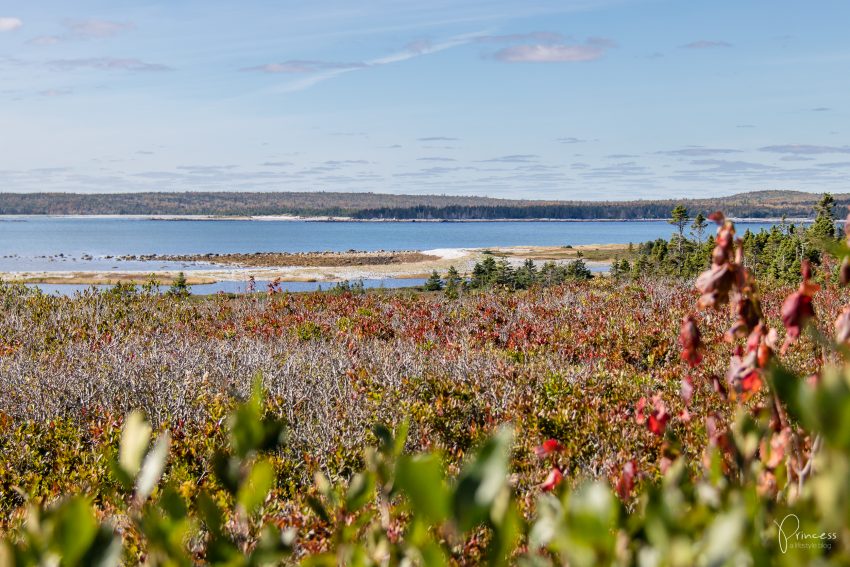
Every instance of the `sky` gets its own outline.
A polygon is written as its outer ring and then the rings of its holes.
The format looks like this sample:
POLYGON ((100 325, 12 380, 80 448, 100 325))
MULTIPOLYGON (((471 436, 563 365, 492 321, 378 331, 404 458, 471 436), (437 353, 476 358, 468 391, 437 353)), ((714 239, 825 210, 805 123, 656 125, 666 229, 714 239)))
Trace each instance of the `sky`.
POLYGON ((466 195, 529 199, 613 200, 718 196, 759 189, 850 192, 850 2, 843 0, 664 1, 660 0, 384 0, 380 1, 288 0, 0 0, 0 192, 54 191, 96 193, 147 191, 326 191, 466 195))

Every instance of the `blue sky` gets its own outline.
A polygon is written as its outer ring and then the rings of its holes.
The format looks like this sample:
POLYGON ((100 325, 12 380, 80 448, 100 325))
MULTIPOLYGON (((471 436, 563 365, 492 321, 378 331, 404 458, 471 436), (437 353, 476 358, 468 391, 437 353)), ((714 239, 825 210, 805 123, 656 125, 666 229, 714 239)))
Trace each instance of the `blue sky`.
POLYGON ((0 1, 0 192, 62 191, 101 192, 200 190, 333 191, 485 195, 510 198, 611 199, 706 196, 767 189, 845 192, 850 169, 850 2, 603 0, 516 1, 384 1, 58 0, 0 1))

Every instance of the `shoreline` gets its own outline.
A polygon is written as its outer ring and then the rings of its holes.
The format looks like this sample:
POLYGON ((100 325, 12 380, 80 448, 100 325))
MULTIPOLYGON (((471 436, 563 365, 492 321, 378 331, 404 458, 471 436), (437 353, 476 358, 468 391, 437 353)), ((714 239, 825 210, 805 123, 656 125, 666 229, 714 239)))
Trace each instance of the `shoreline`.
MULTIPOLYGON (((434 270, 443 275, 452 265, 462 274, 468 274, 476 263, 489 255, 517 267, 527 259, 540 263, 548 261, 565 263, 581 257, 588 267, 597 271, 606 271, 612 261, 628 253, 628 244, 612 244, 596 245, 590 244, 567 248, 559 246, 519 246, 476 248, 448 248, 417 251, 416 261, 378 264, 300 265, 272 266, 231 264, 225 265, 201 262, 195 264, 207 264, 202 268, 182 271, 189 285, 244 281, 251 277, 259 281, 271 281, 277 279, 283 282, 329 282, 390 279, 426 279, 434 270)), ((119 282, 141 284, 149 282, 152 278, 164 284, 172 283, 181 269, 126 271, 25 271, 0 273, 0 280, 33 284, 114 285, 119 282)), ((253 254, 245 254, 245 258, 251 258, 253 254)))
MULTIPOLYGON (((268 222, 317 222, 374 223, 447 223, 534 222, 563 222, 568 223, 601 222, 622 223, 661 222, 670 220, 666 218, 612 219, 594 218, 590 219, 574 218, 532 218, 524 219, 510 218, 488 219, 382 219, 378 218, 360 219, 344 216, 257 215, 236 215, 232 216, 204 215, 132 214, 126 215, 116 214, 94 215, 77 214, 0 214, 0 222, 12 222, 16 219, 28 220, 32 219, 129 220, 174 221, 245 221, 268 222)), ((744 223, 779 223, 783 221, 781 217, 754 218, 748 217, 729 217, 730 221, 744 223)), ((785 223, 812 223, 814 219, 806 217, 784 219, 785 223)))

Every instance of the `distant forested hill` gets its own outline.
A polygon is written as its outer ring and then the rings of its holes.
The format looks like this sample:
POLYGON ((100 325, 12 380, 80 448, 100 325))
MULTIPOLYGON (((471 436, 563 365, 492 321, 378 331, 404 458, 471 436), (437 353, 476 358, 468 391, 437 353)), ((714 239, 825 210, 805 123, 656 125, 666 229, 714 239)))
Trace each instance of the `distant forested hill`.
MULTIPOLYGON (((673 206, 682 203, 693 214, 721 209, 729 216, 759 218, 787 216, 792 218, 811 217, 818 194, 789 191, 762 191, 708 199, 613 201, 543 201, 436 195, 398 195, 367 193, 290 192, 238 193, 209 192, 167 193, 82 194, 62 193, 0 193, 0 214, 54 214, 216 215, 221 216, 262 215, 341 216, 359 219, 452 220, 535 219, 647 219, 668 217, 673 206)), ((835 195, 840 210, 850 204, 850 194, 835 195)))

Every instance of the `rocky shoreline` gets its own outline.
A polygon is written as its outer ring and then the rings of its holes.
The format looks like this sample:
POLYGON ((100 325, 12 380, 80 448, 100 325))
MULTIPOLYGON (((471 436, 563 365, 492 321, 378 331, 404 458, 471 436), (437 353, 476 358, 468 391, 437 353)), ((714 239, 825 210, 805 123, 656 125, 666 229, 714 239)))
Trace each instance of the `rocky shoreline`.
POLYGON ((418 251, 362 251, 350 250, 343 252, 305 252, 301 253, 271 252, 238 253, 224 254, 213 253, 186 255, 135 255, 121 256, 117 260, 130 261, 204 262, 219 265, 246 267, 328 267, 369 266, 407 264, 439 260, 438 256, 428 254, 418 251))

